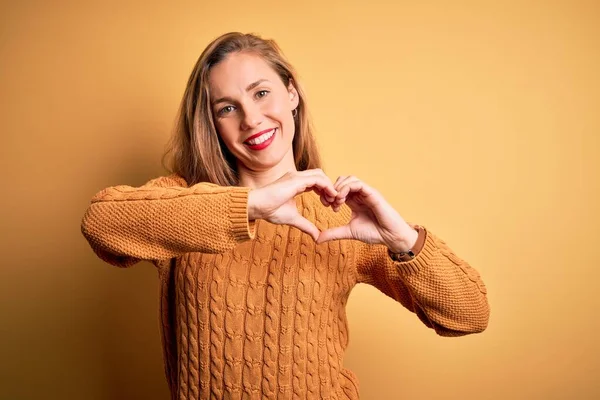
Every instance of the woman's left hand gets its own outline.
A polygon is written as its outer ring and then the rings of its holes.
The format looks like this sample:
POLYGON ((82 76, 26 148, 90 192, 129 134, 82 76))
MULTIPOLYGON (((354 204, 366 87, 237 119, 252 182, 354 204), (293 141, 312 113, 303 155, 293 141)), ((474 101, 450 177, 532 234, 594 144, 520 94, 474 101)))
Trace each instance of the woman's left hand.
POLYGON ((330 206, 337 212, 345 202, 353 212, 350 222, 346 225, 329 229, 320 233, 317 243, 321 243, 332 240, 353 239, 372 244, 384 244, 393 252, 399 252, 406 251, 413 247, 417 239, 418 234, 383 197, 378 191, 353 176, 340 176, 334 184, 338 194, 334 199, 321 196, 321 200, 325 206, 330 206))

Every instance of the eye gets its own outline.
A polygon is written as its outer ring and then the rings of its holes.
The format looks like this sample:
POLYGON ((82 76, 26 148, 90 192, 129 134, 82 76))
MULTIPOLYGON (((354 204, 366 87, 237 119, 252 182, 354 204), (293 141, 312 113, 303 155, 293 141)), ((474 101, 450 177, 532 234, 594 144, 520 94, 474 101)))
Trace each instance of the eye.
POLYGON ((234 109, 234 107, 230 105, 228 105, 219 110, 217 114, 220 116, 224 115, 233 111, 234 109))
POLYGON ((261 98, 265 96, 270 92, 266 90, 261 90, 257 92, 256 95, 257 98, 261 98))

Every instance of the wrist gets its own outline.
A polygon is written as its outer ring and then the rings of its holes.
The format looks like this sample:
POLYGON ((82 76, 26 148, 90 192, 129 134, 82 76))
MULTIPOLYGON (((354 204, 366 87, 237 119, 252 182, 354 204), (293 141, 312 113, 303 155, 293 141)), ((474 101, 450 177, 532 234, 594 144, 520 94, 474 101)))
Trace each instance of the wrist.
POLYGON ((258 219, 256 205, 256 193, 255 189, 251 189, 248 193, 247 210, 248 208, 248 220, 251 221, 258 219))
POLYGON ((408 243, 409 244, 405 244, 403 248, 398 249, 396 246, 388 247, 388 254, 391 259, 395 261, 402 262, 410 261, 416 257, 421 251, 425 244, 426 238, 426 232, 425 228, 419 225, 415 225, 411 228, 417 232, 417 239, 413 244, 411 239, 408 243), (412 246, 407 250, 404 249, 409 246, 412 246))
POLYGON ((393 253, 403 253, 413 249, 418 239, 419 235, 419 231, 409 226, 405 234, 402 235, 402 239, 395 241, 392 243, 387 245, 388 249, 393 253))

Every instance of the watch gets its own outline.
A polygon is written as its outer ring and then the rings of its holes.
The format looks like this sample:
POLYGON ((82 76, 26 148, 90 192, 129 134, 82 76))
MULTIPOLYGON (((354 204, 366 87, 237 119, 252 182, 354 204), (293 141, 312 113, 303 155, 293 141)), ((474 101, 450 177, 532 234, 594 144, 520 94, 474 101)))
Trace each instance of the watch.
POLYGON ((401 262, 410 261, 416 257, 415 251, 419 251, 423 244, 425 236, 424 228, 419 225, 412 226, 418 232, 418 236, 417 240, 412 248, 404 252, 394 253, 388 247, 388 254, 391 259, 395 261, 401 262))

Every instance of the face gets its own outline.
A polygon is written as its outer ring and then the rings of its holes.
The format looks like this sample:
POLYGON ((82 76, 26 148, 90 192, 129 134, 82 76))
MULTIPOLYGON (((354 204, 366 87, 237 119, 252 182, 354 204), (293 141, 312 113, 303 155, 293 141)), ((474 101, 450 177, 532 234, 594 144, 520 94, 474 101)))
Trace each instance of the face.
POLYGON ((238 167, 244 167, 253 171, 265 171, 284 163, 293 162, 292 140, 294 136, 295 126, 292 112, 299 104, 298 94, 293 85, 286 87, 276 72, 259 56, 248 53, 232 53, 221 62, 212 68, 209 74, 209 85, 211 106, 217 130, 226 146, 238 161, 238 167))

